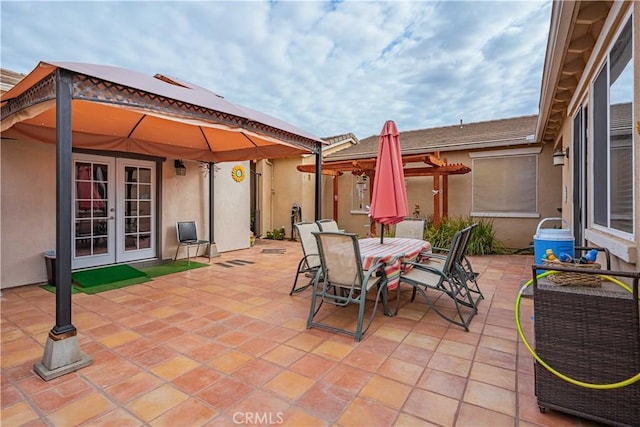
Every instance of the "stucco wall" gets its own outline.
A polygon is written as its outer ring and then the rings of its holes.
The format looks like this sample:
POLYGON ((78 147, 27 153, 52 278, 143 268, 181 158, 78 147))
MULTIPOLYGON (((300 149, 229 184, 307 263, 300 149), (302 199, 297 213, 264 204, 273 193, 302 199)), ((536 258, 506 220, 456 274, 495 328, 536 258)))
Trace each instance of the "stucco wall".
MULTIPOLYGON (((539 194, 538 203, 540 216, 536 218, 493 218, 496 237, 508 247, 517 249, 528 247, 532 243, 536 228, 542 218, 559 216, 558 209, 561 205, 561 169, 553 166, 552 162, 553 146, 544 146, 539 157, 539 194)), ((347 173, 340 177, 339 190, 339 223, 345 230, 364 236, 368 231, 369 218, 365 215, 359 214, 351 214, 351 199, 353 191, 351 174, 347 173)), ((472 172, 464 175, 451 175, 448 179, 448 209, 449 217, 468 216, 471 210, 472 172)), ((428 216, 433 214, 433 177, 412 177, 407 179, 407 192, 409 215, 413 213, 415 204, 419 204, 422 215, 428 216)), ((447 158, 449 163, 463 163, 471 168, 471 160, 467 151, 441 153, 442 158, 447 158)), ((332 193, 331 189, 322 196, 325 200, 330 199, 332 193)))
POLYGON ((46 267, 43 252, 55 249, 56 208, 55 201, 55 146, 50 144, 2 139, 1 144, 1 199, 0 230, 2 251, 0 287, 4 288, 46 281, 46 267))
MULTIPOLYGON (((5 288, 47 281, 46 266, 43 253, 56 247, 55 165, 55 145, 28 141, 2 140, 0 150, 0 235, 1 239, 0 286, 5 288)), ((177 245, 175 222, 182 220, 197 220, 199 237, 208 240, 209 230, 208 204, 209 196, 208 177, 202 173, 199 162, 185 162, 188 173, 184 176, 176 176, 172 158, 162 165, 162 203, 158 225, 161 231, 160 254, 161 259, 173 259, 177 245)), ((216 172, 215 189, 215 238, 218 251, 222 252, 249 247, 249 197, 250 189, 248 176, 239 184, 231 178, 231 168, 237 164, 242 164, 248 174, 249 162, 218 163, 220 170, 216 172)))

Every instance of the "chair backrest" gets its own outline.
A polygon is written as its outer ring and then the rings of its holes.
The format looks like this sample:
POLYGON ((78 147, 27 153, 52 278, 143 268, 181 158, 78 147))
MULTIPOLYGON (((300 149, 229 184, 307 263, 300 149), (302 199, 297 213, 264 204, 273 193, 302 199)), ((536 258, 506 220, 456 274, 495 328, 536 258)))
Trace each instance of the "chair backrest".
POLYGON ((452 238, 451 244, 442 268, 442 272, 448 275, 452 274, 454 267, 455 269, 456 263, 460 262, 464 253, 464 239, 467 232, 468 228, 461 230, 457 231, 452 238))
POLYGON ((396 225, 395 232, 395 237, 404 238, 410 238, 424 240, 424 234, 425 220, 416 218, 406 218, 396 225))
POLYGON ((338 225, 336 221, 332 219, 321 219, 323 220, 318 220, 316 221, 319 227, 320 231, 340 231, 338 227, 338 225))
POLYGON ((294 224, 294 226, 298 233, 303 251, 304 256, 307 258, 307 264, 311 267, 315 267, 320 266, 320 258, 316 238, 312 233, 320 231, 318 224, 314 222, 301 222, 294 224))
POLYGON ((177 222, 176 225, 177 238, 180 243, 188 242, 193 241, 198 241, 196 221, 183 221, 181 222, 177 222))
POLYGON ((333 232, 317 232, 313 233, 317 240, 325 283, 340 287, 360 289, 364 278, 364 276, 357 235, 353 233, 333 232))
POLYGON ((456 263, 461 263, 463 258, 466 254, 473 230, 478 224, 474 223, 462 230, 463 234, 462 240, 461 247, 457 256, 455 260, 456 263))

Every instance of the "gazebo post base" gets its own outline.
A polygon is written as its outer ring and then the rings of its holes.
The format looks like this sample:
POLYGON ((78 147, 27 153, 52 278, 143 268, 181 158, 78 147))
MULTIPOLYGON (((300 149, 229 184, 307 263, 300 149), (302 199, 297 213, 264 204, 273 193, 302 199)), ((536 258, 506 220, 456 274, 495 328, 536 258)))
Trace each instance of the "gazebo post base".
POLYGON ((43 379, 47 381, 77 370, 90 365, 93 363, 93 359, 89 356, 80 350, 77 338, 77 336, 73 336, 61 339, 55 339, 49 336, 47 340, 43 357, 41 362, 34 364, 34 371, 43 379))

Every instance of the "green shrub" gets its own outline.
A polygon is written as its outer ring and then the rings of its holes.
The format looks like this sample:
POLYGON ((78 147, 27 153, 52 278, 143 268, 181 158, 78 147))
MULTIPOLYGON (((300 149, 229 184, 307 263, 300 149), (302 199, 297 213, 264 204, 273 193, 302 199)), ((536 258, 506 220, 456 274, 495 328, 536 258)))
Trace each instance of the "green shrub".
POLYGON ((451 239, 456 232, 473 224, 478 223, 471 235, 467 250, 467 254, 472 255, 499 254, 504 254, 508 252, 500 241, 496 239, 492 220, 483 218, 479 219, 468 217, 442 218, 439 227, 435 227, 432 221, 428 221, 426 227, 424 236, 431 244, 435 248, 449 248, 451 243, 451 239))
POLYGON ((272 231, 267 231, 266 234, 266 239, 279 240, 284 240, 286 231, 284 227, 279 228, 281 229, 275 229, 272 231))

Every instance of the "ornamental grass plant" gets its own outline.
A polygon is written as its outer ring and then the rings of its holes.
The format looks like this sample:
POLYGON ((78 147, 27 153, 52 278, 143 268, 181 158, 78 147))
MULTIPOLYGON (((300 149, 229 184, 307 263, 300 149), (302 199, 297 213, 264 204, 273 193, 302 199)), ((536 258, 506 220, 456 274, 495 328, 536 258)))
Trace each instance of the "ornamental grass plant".
POLYGON ((456 232, 465 228, 477 222, 477 224, 472 233, 467 250, 467 254, 472 255, 505 254, 509 252, 502 243, 496 238, 492 219, 480 218, 480 219, 468 217, 451 217, 442 219, 438 227, 435 226, 430 218, 427 222, 425 229, 424 238, 431 243, 433 248, 449 248, 451 243, 452 238, 456 232))

